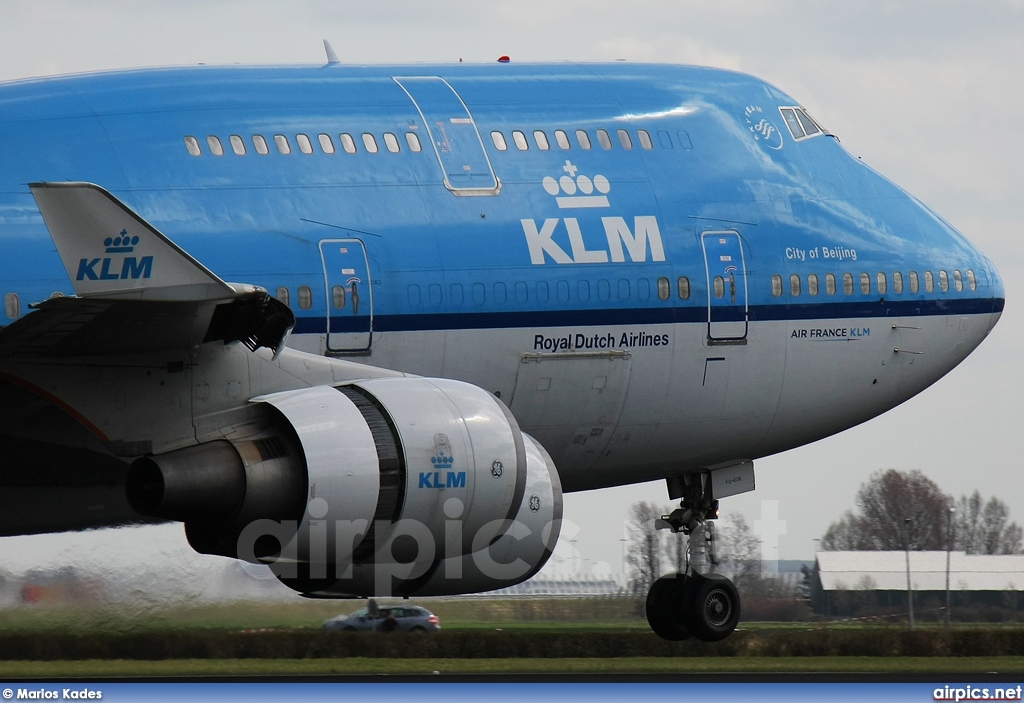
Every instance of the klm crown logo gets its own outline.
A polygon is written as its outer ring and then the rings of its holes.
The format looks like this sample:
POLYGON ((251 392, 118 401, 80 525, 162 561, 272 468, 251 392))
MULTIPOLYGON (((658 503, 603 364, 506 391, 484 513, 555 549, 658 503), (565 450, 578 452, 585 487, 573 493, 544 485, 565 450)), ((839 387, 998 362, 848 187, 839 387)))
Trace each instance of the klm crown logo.
POLYGON ((557 204, 560 209, 593 208, 601 208, 610 206, 607 195, 610 191, 611 185, 605 176, 598 174, 592 178, 586 175, 577 175, 579 169, 567 159, 562 170, 566 173, 557 180, 550 175, 543 179, 542 184, 547 193, 556 197, 557 204))
POLYGON ((123 256, 116 258, 108 255, 124 255, 133 253, 140 240, 138 235, 132 236, 124 228, 117 236, 107 237, 102 242, 108 256, 101 258, 80 258, 75 281, 123 280, 148 279, 152 277, 153 255, 140 257, 130 256, 123 256))
POLYGON ((434 470, 419 473, 418 485, 419 489, 466 489, 467 471, 456 471, 452 470, 455 462, 454 457, 443 450, 438 450, 437 454, 430 459, 434 470))
POLYGON ((104 240, 104 244, 106 253, 131 253, 140 240, 140 236, 130 236, 125 228, 117 237, 108 237, 104 240))
POLYGON ((449 469, 453 467, 454 463, 454 457, 450 455, 446 455, 444 451, 440 451, 439 454, 431 458, 432 463, 436 469, 449 469))

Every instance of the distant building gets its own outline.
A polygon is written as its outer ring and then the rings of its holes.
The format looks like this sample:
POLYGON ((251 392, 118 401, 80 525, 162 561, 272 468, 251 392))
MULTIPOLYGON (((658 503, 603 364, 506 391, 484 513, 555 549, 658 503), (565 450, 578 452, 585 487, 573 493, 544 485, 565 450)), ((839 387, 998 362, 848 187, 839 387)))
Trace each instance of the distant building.
MULTIPOLYGON (((904 615, 907 611, 907 557, 905 551, 823 551, 816 554, 814 577, 811 587, 812 606, 817 612, 831 616, 847 616, 886 612, 904 615)), ((949 587, 953 597, 952 610, 956 618, 958 608, 966 610, 959 615, 981 619, 1017 619, 1018 594, 1024 591, 1024 555, 969 555, 961 551, 949 552, 949 587)), ((910 551, 910 580, 914 598, 915 614, 924 617, 941 617, 945 604, 947 551, 910 551)))

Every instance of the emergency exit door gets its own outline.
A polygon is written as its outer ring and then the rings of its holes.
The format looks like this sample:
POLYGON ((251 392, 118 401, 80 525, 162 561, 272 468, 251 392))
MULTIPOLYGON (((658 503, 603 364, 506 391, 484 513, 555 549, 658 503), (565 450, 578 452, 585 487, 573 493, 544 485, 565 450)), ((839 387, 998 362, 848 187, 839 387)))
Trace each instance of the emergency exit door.
POLYGON ((372 340, 373 299, 368 260, 363 243, 357 239, 321 240, 320 249, 325 273, 327 308, 327 352, 353 352, 370 350, 372 340))
POLYGON ((708 296, 708 328, 707 337, 709 342, 738 343, 746 339, 748 318, 747 273, 741 237, 735 230, 722 231, 708 231, 701 233, 706 267, 708 296))

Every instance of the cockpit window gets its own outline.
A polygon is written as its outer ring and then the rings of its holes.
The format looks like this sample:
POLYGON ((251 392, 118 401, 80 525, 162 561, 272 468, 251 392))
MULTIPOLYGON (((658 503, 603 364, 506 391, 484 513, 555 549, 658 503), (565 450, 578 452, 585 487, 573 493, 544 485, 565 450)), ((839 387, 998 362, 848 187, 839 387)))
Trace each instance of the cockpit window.
POLYGON ((825 130, 814 120, 804 108, 797 106, 790 107, 780 107, 779 110, 785 121, 793 138, 798 141, 804 139, 825 134, 832 135, 825 130))

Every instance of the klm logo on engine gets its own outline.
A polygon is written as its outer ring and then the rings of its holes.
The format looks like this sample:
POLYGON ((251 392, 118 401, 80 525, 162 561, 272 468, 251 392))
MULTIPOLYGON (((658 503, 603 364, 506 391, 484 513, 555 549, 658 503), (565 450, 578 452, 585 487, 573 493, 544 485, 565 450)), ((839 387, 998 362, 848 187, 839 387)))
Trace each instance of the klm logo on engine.
POLYGON ((430 459, 434 467, 434 471, 420 472, 419 477, 419 488, 445 489, 450 488, 466 488, 466 471, 454 471, 454 457, 442 451, 430 459))
MULTIPOLYGON (((586 239, 580 217, 546 218, 541 222, 531 219, 521 219, 532 265, 543 265, 549 261, 559 264, 614 263, 634 262, 666 261, 662 239, 656 216, 650 215, 636 215, 631 222, 619 216, 604 216, 600 218, 601 235, 590 234, 586 239)), ((562 170, 566 173, 558 179, 547 175, 541 183, 548 194, 555 197, 558 207, 563 210, 584 210, 610 208, 611 184, 605 176, 598 174, 592 178, 578 173, 579 168, 567 160, 562 170)), ((596 222, 590 222, 587 230, 597 230, 596 222)))
POLYGON ((106 257, 80 259, 76 276, 76 281, 91 280, 114 280, 147 279, 152 276, 153 256, 134 257, 125 255, 133 253, 140 240, 139 235, 131 236, 125 229, 118 236, 105 238, 104 242, 106 257), (123 256, 109 256, 110 254, 123 256))

